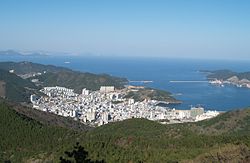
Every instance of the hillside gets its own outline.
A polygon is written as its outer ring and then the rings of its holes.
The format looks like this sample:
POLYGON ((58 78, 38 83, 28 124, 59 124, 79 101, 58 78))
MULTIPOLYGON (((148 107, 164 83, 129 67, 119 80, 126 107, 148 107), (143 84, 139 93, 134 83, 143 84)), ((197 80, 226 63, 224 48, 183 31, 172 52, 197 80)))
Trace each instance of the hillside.
MULTIPOLYGON (((69 117, 64 117, 54 114, 27 107, 19 105, 19 104, 11 102, 6 102, 5 100, 5 104, 10 108, 16 112, 21 115, 23 115, 31 119, 33 119, 44 125, 56 126, 59 127, 71 129, 77 131, 86 131, 92 129, 91 127, 84 125, 81 123, 69 117)), ((0 99, 0 103, 4 101, 0 99)))
POLYGON ((0 105, 0 132, 0 162, 3 162, 3 160, 8 160, 19 163, 22 162, 33 162, 35 159, 41 162, 45 162, 47 160, 56 160, 59 156, 65 149, 65 148, 70 147, 72 142, 74 142, 76 137, 77 137, 78 133, 72 130, 65 128, 55 126, 51 125, 46 125, 29 117, 14 110, 8 104, 1 102, 0 105))
POLYGON ((14 162, 50 161, 59 162, 59 157, 64 155, 64 151, 68 151, 73 149, 72 147, 75 142, 79 142, 87 151, 91 160, 104 160, 108 162, 189 162, 250 162, 250 109, 234 111, 220 115, 216 118, 196 123, 167 125, 163 125, 155 122, 144 119, 131 119, 102 126, 91 130, 86 133, 85 130, 76 130, 66 129, 71 126, 62 126, 55 123, 47 123, 45 119, 52 119, 47 117, 46 113, 42 119, 34 113, 29 113, 28 108, 22 108, 14 105, 0 102, 0 130, 3 131, 0 135, 0 152, 0 160, 10 160, 14 162))
POLYGON ((250 133, 250 109, 246 109, 242 110, 237 110, 228 112, 221 114, 221 115, 209 120, 205 120, 195 124, 195 126, 193 126, 194 131, 195 131, 201 134, 217 135, 222 134, 229 134, 233 133, 248 134, 250 133))
POLYGON ((245 79, 250 80, 250 72, 239 72, 241 73, 230 71, 232 70, 217 70, 213 71, 201 71, 204 72, 208 73, 207 78, 209 79, 213 79, 215 78, 219 80, 226 80, 230 78, 235 76, 236 77, 240 80, 245 79))
POLYGON ((197 160, 194 162, 221 162, 221 157, 226 162, 236 162, 246 160, 250 161, 250 109, 235 111, 221 115, 214 119, 208 120, 203 122, 168 125, 163 125, 144 119, 132 119, 107 125, 93 130, 88 133, 87 134, 85 146, 93 158, 102 158, 104 157, 107 162, 128 162, 132 160, 132 162, 192 162, 192 160, 197 160), (231 125, 230 130, 226 127, 231 125), (242 116, 237 117, 238 113, 242 116), (217 127, 221 125, 221 128, 217 127))
POLYGON ((88 73, 84 73, 72 71, 62 71, 55 73, 51 73, 49 72, 37 77, 36 78, 44 84, 41 85, 46 86, 61 86, 74 89, 77 93, 81 93, 82 88, 86 88, 90 90, 99 90, 101 86, 114 86, 119 89, 124 87, 125 82, 126 84, 126 79, 115 77, 105 74, 99 74, 99 75, 88 73))
POLYGON ((117 88, 123 88, 125 83, 127 83, 127 79, 123 78, 116 77, 105 74, 95 74, 84 72, 73 71, 73 70, 67 68, 54 66, 50 65, 45 65, 29 62, 0 62, 0 69, 3 69, 7 71, 12 70, 18 75, 41 73, 41 75, 38 75, 29 79, 34 79, 32 78, 39 79, 40 83, 41 81, 42 86, 57 86, 55 85, 67 87, 74 89, 76 92, 80 93, 83 88, 86 88, 92 90, 97 90, 103 85, 108 85, 108 86, 112 85, 116 87, 117 88))
POLYGON ((24 61, 22 62, 0 62, 0 69, 3 69, 7 71, 12 70, 14 70, 17 75, 32 73, 44 72, 44 71, 48 72, 52 72, 54 73, 62 71, 70 71, 72 70, 63 67, 59 67, 51 65, 44 65, 30 62, 24 61))
POLYGON ((29 101, 30 95, 36 87, 33 83, 28 80, 23 79, 16 75, 7 71, 3 70, 0 69, 0 81, 4 82, 4 86, 2 86, 4 93, 3 97, 7 98, 5 99, 14 101, 19 102, 29 101))
POLYGON ((170 92, 160 90, 152 88, 140 88, 136 90, 138 91, 131 91, 124 97, 128 98, 132 98, 136 101, 142 101, 146 99, 148 99, 167 102, 174 104, 178 104, 182 102, 178 100, 173 97, 170 92))

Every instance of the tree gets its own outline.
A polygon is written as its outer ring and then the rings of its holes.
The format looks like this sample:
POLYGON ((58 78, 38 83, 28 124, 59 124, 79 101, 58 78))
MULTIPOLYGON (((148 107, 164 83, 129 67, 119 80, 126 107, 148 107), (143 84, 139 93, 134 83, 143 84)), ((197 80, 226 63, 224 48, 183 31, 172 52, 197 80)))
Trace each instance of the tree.
POLYGON ((60 162, 63 163, 105 163, 105 161, 103 160, 99 161, 97 160, 93 161, 89 159, 88 158, 88 153, 84 148, 84 147, 79 144, 79 143, 78 141, 74 147, 73 151, 69 152, 70 151, 66 151, 64 152, 65 154, 68 158, 69 159, 61 157, 60 158, 60 162))

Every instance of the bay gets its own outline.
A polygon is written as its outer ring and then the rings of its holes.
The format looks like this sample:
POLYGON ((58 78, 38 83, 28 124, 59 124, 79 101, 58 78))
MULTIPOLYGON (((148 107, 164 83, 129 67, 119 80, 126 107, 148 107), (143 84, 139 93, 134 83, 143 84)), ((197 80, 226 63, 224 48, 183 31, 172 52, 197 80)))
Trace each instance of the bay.
POLYGON ((102 73, 106 73, 114 76, 125 77, 132 81, 139 81, 143 80, 154 81, 151 83, 130 83, 133 84, 137 84, 164 90, 171 92, 175 98, 183 101, 183 104, 172 106, 178 109, 190 109, 191 106, 200 105, 204 106, 207 109, 222 111, 226 111, 236 109, 245 108, 250 106, 250 89, 244 88, 239 88, 232 86, 219 87, 211 85, 206 82, 169 82, 172 81, 206 81, 206 75, 198 71, 201 70, 209 70, 228 69, 239 72, 250 71, 250 65, 248 61, 211 60, 185 59, 154 58, 136 58, 116 57, 86 56, 1 56, 0 61, 31 61, 36 63, 47 64, 66 67, 83 72, 102 73))

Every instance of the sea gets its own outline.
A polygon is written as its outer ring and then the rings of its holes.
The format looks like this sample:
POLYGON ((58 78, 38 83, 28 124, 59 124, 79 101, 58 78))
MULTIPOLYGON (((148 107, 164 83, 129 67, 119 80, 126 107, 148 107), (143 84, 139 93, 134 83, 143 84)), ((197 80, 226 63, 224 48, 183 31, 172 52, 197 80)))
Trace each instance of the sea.
POLYGON ((177 99, 182 101, 182 104, 172 105, 170 107, 178 109, 189 109, 193 106, 202 106, 207 110, 227 111, 237 109, 242 109, 250 106, 250 89, 237 87, 229 85, 222 87, 212 85, 206 82, 206 74, 199 71, 202 70, 212 70, 227 69, 238 72, 250 71, 250 66, 249 61, 212 60, 192 59, 176 59, 162 58, 118 57, 88 56, 1 56, 0 61, 29 61, 37 63, 67 67, 77 71, 101 74, 105 73, 113 76, 124 77, 131 81, 153 81, 148 83, 136 82, 131 82, 132 85, 140 85, 168 91, 177 99), (202 81, 200 82, 182 82, 184 81, 202 81), (170 82, 172 81, 183 81, 181 82, 170 82))

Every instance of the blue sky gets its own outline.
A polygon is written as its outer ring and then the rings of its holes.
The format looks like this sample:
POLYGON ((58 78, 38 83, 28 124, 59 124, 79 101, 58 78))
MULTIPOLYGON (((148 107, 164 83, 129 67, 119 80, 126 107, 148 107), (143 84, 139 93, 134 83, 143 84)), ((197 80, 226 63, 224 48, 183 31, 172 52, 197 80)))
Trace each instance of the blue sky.
POLYGON ((62 52, 67 52, 77 54, 92 53, 98 55, 135 56, 148 56, 184 58, 203 58, 250 59, 250 1, 246 0, 138 0, 49 0, 0 0, 0 50, 13 49, 29 51, 32 50, 38 50, 62 52))

